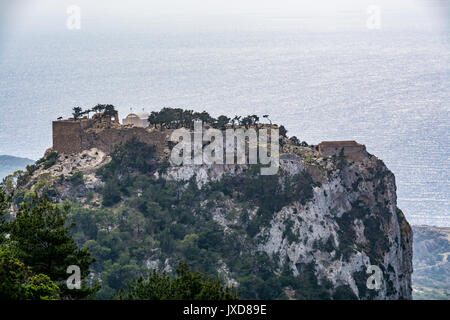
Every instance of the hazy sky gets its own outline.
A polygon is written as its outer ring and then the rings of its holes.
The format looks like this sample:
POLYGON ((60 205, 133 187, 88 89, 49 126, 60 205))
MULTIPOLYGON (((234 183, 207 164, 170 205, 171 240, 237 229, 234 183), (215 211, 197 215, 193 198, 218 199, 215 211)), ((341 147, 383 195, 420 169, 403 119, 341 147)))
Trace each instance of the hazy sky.
POLYGON ((372 4, 381 7, 386 26, 408 24, 414 25, 416 19, 421 20, 428 19, 430 23, 447 22, 449 18, 449 0, 289 0, 126 0, 0 0, 3 19, 3 27, 8 32, 39 30, 57 31, 65 26, 67 15, 66 10, 69 5, 76 5, 81 8, 83 28, 92 30, 96 29, 155 28, 186 30, 205 30, 239 28, 245 29, 303 25, 312 28, 333 28, 345 21, 350 21, 349 14, 365 19, 367 7, 372 4), (398 20, 399 15, 407 18, 398 20), (306 25, 304 18, 309 18, 306 25))

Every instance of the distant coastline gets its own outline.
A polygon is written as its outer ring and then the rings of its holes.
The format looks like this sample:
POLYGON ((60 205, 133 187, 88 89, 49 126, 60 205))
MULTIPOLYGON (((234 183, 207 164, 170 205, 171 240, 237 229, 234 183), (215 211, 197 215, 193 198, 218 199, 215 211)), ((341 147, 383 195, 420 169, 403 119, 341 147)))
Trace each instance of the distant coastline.
POLYGON ((450 299, 450 263, 447 261, 450 254, 450 228, 421 225, 413 226, 413 268, 414 270, 412 275, 413 299, 422 300, 433 299, 431 300, 442 299, 446 300, 450 299))
POLYGON ((16 171, 19 170, 25 169, 26 166, 31 164, 35 162, 35 160, 8 155, 0 155, 0 179, 2 179, 8 175, 11 174, 16 171))

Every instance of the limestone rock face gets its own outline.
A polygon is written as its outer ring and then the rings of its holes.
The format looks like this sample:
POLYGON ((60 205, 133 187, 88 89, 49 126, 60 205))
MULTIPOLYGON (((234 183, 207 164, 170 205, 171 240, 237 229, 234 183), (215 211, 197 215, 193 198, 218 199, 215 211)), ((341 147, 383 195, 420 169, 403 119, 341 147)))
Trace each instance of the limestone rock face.
POLYGON ((285 207, 274 216, 268 229, 263 231, 267 236, 267 241, 260 244, 260 249, 271 254, 277 254, 281 260, 289 260, 295 273, 295 265, 315 262, 317 274, 333 283, 333 286, 348 285, 359 298, 392 299, 411 299, 412 247, 412 233, 401 212, 397 212, 394 176, 378 160, 374 158, 363 163, 353 164, 332 173, 327 182, 315 188, 313 199, 304 205, 294 203, 285 207), (366 283, 355 278, 355 274, 364 275, 370 264, 379 267, 383 274, 379 289, 372 291, 365 287, 366 283), (292 231, 296 240, 290 241, 282 236, 289 221, 292 231), (345 242, 350 252, 343 255, 341 251, 345 242))
MULTIPOLYGON (((360 299, 411 299, 412 249, 412 231, 402 212, 397 207, 395 178, 382 161, 367 153, 357 157, 346 158, 337 156, 325 157, 312 147, 290 147, 289 152, 281 155, 279 173, 269 181, 285 191, 290 189, 300 179, 307 179, 309 188, 303 189, 285 199, 282 205, 263 219, 259 216, 262 208, 255 202, 251 203, 238 196, 239 188, 224 197, 208 195, 210 185, 232 178, 236 186, 254 183, 258 178, 249 174, 250 165, 169 166, 151 173, 154 178, 173 181, 186 186, 193 181, 203 195, 201 202, 202 213, 219 225, 226 240, 235 242, 241 256, 250 256, 260 254, 267 256, 275 267, 273 274, 281 275, 287 267, 294 277, 311 271, 317 281, 317 285, 327 289, 331 297, 338 297, 341 291, 360 299), (246 233, 251 222, 258 222, 252 234, 246 233)), ((27 188, 33 189, 44 176, 58 193, 59 200, 75 196, 85 197, 87 192, 91 192, 98 206, 102 202, 99 190, 104 182, 94 172, 110 161, 110 155, 98 149, 91 149, 72 155, 60 155, 55 164, 46 169, 40 168, 30 177, 27 188), (74 187, 71 177, 78 171, 84 173, 82 186, 74 187)), ((239 286, 240 275, 226 256, 220 256, 217 265, 217 270, 227 282, 239 286)), ((152 255, 146 257, 142 263, 148 267, 164 266, 164 270, 171 270, 175 265, 170 255, 162 254, 158 248, 154 249, 152 255)), ((283 289, 288 298, 296 297, 296 291, 288 285, 283 289)), ((198 213, 193 205, 192 212, 194 216, 198 213)))
MULTIPOLYGON (((269 224, 263 227, 257 236, 258 244, 252 249, 256 252, 264 252, 276 258, 280 267, 287 262, 294 274, 302 273, 302 266, 313 263, 319 282, 332 284, 333 288, 348 286, 359 299, 412 299, 411 277, 412 271, 412 231, 402 212, 397 207, 395 176, 387 168, 382 161, 371 155, 366 155, 356 162, 348 160, 334 161, 330 158, 323 158, 316 154, 314 161, 306 162, 301 155, 290 154, 280 156, 280 171, 291 176, 305 171, 309 173, 318 184, 313 189, 313 198, 303 204, 295 200, 274 214, 269 224), (380 277, 375 289, 367 283, 374 272, 369 266, 374 266, 380 270, 380 277)), ((170 167, 163 177, 170 180, 187 181, 193 177, 200 189, 209 182, 219 180, 225 175, 237 175, 242 174, 243 167, 219 165, 215 166, 170 167)), ((227 218, 227 211, 243 209, 237 204, 231 201, 212 207, 213 217, 222 227, 226 234, 240 221, 227 218)), ((249 219, 254 217, 250 212, 249 219)))
MULTIPOLYGON (((57 155, 54 164, 48 167, 44 165, 39 165, 22 188, 40 193, 46 193, 51 196, 55 196, 60 201, 75 197, 83 198, 89 192, 99 187, 103 186, 104 183, 96 174, 97 169, 110 162, 111 158, 108 154, 96 148, 92 148, 81 152, 68 155, 62 154, 57 155), (79 182, 74 181, 78 176, 79 182)), ((52 149, 46 151, 46 158, 51 154, 52 149)))

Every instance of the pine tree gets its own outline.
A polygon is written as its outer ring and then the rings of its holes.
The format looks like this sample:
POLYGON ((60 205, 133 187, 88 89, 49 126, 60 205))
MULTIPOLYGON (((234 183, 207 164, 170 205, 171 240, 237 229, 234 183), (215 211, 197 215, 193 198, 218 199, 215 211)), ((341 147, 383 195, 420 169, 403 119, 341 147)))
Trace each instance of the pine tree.
POLYGON ((57 285, 51 281, 49 277, 43 274, 33 275, 29 267, 15 257, 11 251, 0 249, 0 300, 54 300, 59 299, 59 289, 57 285))
POLYGON ((177 276, 173 278, 165 273, 158 273, 153 269, 144 280, 143 276, 129 284, 127 294, 122 290, 119 294, 119 299, 132 300, 228 300, 237 299, 238 295, 232 288, 225 286, 217 279, 213 279, 197 271, 192 272, 186 264, 180 264, 176 271, 177 276))
POLYGON ((14 248, 18 259, 30 267, 33 272, 37 274, 41 273, 49 276, 51 280, 58 284, 63 299, 79 299, 84 298, 94 293, 99 288, 95 287, 87 287, 85 281, 80 289, 67 289, 66 279, 71 275, 67 273, 67 268, 72 265, 79 266, 81 273, 81 278, 84 279, 89 275, 89 267, 94 261, 87 249, 79 249, 76 243, 68 233, 74 224, 67 226, 66 220, 69 208, 65 206, 62 208, 55 204, 51 203, 47 197, 39 198, 35 195, 31 201, 22 203, 16 215, 16 217, 7 227, 10 234, 10 239, 14 248))

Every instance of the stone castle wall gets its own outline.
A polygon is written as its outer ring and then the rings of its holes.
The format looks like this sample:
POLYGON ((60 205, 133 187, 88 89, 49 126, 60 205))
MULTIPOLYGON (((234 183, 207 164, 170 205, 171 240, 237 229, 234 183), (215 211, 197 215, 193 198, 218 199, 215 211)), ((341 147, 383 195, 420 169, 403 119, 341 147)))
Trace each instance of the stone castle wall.
POLYGON ((63 121, 54 121, 52 125, 53 127, 53 150, 62 153, 68 154, 80 152, 82 151, 83 141, 83 137, 82 133, 85 127, 89 125, 86 120, 78 121, 65 120, 63 121))
POLYGON ((111 122, 101 122, 90 119, 84 119, 82 120, 66 120, 53 122, 53 150, 59 153, 66 154, 80 153, 84 150, 88 150, 94 147, 107 153, 111 153, 118 144, 126 142, 135 136, 138 140, 151 145, 155 145, 158 153, 163 155, 167 148, 167 143, 171 130, 160 131, 154 130, 152 131, 142 128, 122 126, 111 122))
POLYGON ((353 161, 357 161, 362 159, 362 158, 367 156, 366 148, 365 145, 360 144, 354 141, 327 141, 325 142, 321 142, 318 146, 319 151, 322 156, 328 157, 335 156, 333 155, 339 156, 342 149, 346 158, 353 161))
MULTIPOLYGON (((168 153, 168 143, 170 135, 173 130, 167 130, 161 131, 157 130, 131 126, 123 126, 116 122, 109 119, 105 120, 100 119, 86 119, 74 120, 72 119, 53 122, 53 150, 59 153, 68 154, 79 153, 94 147, 107 153, 111 153, 118 144, 124 143, 134 137, 140 141, 151 145, 155 145, 157 153, 161 156, 168 153)), ((344 156, 351 161, 358 161, 368 156, 365 146, 354 141, 326 141, 320 143, 317 147, 320 154, 325 157, 339 156, 342 149, 344 152, 344 156)))

